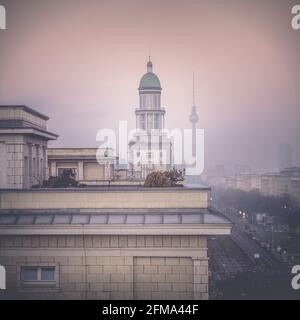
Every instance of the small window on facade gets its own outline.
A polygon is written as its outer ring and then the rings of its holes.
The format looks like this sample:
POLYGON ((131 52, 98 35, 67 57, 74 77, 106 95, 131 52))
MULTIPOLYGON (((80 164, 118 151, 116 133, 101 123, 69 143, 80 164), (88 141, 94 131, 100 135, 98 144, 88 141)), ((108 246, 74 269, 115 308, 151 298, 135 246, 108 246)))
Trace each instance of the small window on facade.
POLYGON ((21 286, 24 287, 40 285, 48 286, 52 286, 56 284, 56 267, 54 266, 44 266, 46 267, 40 266, 35 267, 33 266, 22 266, 20 270, 21 275, 20 273, 21 286))
POLYGON ((38 268, 22 268, 22 278, 24 282, 29 281, 38 281, 38 268))
POLYGON ((41 280, 44 281, 54 281, 55 279, 55 268, 53 267, 50 267, 46 268, 41 268, 41 280))
POLYGON ((155 109, 159 109, 160 107, 160 99, 159 95, 155 95, 155 109))
POLYGON ((141 117, 141 129, 144 130, 145 130, 146 126, 145 119, 145 114, 142 114, 141 117))
POLYGON ((155 114, 154 123, 154 127, 155 129, 159 129, 159 114, 155 114))
POLYGON ((149 114, 147 118, 147 127, 148 129, 152 129, 153 127, 153 118, 152 114, 149 114))

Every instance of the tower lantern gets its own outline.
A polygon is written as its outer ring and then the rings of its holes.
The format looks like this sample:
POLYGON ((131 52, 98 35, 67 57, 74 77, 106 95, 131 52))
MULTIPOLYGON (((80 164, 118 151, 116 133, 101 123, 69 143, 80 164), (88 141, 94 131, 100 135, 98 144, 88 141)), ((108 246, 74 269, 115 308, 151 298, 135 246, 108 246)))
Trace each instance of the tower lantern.
POLYGON ((144 130, 148 132, 152 130, 159 130, 163 129, 164 124, 164 120, 165 110, 161 106, 161 92, 162 90, 159 78, 153 71, 153 64, 149 56, 149 60, 147 64, 147 73, 143 75, 140 81, 139 88, 138 87, 140 101, 139 102, 139 108, 135 111, 136 117, 137 129, 144 130))

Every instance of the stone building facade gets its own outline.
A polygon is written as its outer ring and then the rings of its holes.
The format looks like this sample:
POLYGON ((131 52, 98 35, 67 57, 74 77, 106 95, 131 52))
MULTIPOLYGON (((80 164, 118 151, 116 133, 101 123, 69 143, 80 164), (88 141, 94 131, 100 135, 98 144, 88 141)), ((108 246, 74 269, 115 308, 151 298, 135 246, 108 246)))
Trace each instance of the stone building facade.
POLYGON ((1 237, 1 248, 6 254, 1 257, 1 264, 5 266, 7 274, 7 298, 28 299, 138 299, 148 300, 155 299, 208 299, 208 259, 206 253, 206 238, 198 236, 155 236, 151 235, 127 236, 75 236, 69 235, 67 236, 33 236, 1 237), (24 280, 23 270, 39 268, 54 268, 54 278, 49 281, 45 281, 40 284, 24 280))
POLYGON ((100 184, 104 181, 113 180, 114 176, 115 156, 113 154, 113 150, 108 148, 57 148, 48 148, 48 160, 49 176, 57 176, 61 174, 64 169, 71 169, 75 175, 75 179, 81 183, 89 185, 96 185, 100 184))
POLYGON ((0 191, 0 265, 5 267, 7 275, 7 289, 1 292, 2 298, 33 299, 150 299, 208 299, 208 269, 207 236, 229 234, 231 226, 225 218, 214 213, 207 209, 207 188, 166 188, 150 189, 138 187, 99 187, 89 189, 0 191))
POLYGON ((26 106, 0 106, 0 188, 10 188, 14 189, 23 188, 27 188, 40 183, 46 179, 47 165, 47 144, 49 140, 55 140, 58 136, 47 131, 47 123, 48 117, 26 106))

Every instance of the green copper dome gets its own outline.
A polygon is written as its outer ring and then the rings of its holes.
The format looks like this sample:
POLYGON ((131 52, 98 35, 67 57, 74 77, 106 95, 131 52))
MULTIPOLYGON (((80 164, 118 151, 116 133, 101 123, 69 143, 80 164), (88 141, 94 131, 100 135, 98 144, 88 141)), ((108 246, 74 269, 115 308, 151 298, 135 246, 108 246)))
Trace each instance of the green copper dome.
POLYGON ((150 56, 147 65, 147 72, 141 79, 139 87, 139 90, 148 89, 150 89, 161 90, 161 86, 160 81, 157 75, 153 73, 153 66, 150 56))
POLYGON ((161 86, 160 81, 157 75, 152 72, 147 72, 142 78, 140 82, 139 89, 157 89, 161 90, 161 86))

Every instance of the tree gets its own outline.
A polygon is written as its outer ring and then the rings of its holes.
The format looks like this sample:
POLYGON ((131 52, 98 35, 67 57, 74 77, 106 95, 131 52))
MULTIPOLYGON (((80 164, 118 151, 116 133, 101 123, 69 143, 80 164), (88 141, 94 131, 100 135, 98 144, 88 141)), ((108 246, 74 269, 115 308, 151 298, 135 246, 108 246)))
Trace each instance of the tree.
POLYGON ((182 171, 180 170, 173 169, 169 171, 165 171, 164 174, 167 178, 170 186, 174 186, 178 185, 179 182, 183 182, 184 180, 184 176, 182 171))
POLYGON ((174 169, 171 169, 173 170, 162 172, 160 171, 156 171, 151 173, 147 175, 144 185, 144 187, 174 187, 180 185, 179 182, 181 182, 184 180, 183 173, 182 171, 174 169))
POLYGON ((218 201, 226 205, 237 209, 242 211, 246 211, 248 214, 263 213, 267 213, 271 216, 275 216, 281 221, 290 225, 291 228, 300 225, 300 211, 299 207, 293 198, 292 198, 287 195, 275 196, 265 195, 261 194, 258 190, 248 191, 239 190, 233 189, 225 189, 219 188, 215 190, 217 197, 218 201))
POLYGON ((44 188, 63 188, 74 187, 78 187, 78 181, 75 180, 75 173, 70 169, 64 169, 61 175, 55 177, 51 177, 47 180, 43 182, 42 186, 34 186, 35 188, 39 187, 44 188))

